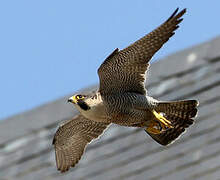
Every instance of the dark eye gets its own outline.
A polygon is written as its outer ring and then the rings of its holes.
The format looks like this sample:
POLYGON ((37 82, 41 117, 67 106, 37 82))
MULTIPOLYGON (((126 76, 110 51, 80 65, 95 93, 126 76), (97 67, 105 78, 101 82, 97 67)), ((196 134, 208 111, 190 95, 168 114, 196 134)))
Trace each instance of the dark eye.
POLYGON ((78 99, 81 99, 82 97, 82 95, 78 95, 78 99))

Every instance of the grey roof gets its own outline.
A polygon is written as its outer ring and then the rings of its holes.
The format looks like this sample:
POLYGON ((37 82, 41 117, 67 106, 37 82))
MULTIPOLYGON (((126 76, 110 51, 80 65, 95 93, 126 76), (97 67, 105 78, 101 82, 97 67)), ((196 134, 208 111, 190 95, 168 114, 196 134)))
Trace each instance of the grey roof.
MULTIPOLYGON (((162 60, 152 64, 149 72, 148 87, 148 91, 150 95, 161 100, 190 99, 197 99, 200 101, 199 114, 194 125, 177 141, 173 144, 167 147, 161 146, 152 140, 143 130, 135 128, 128 128, 112 125, 98 141, 95 141, 89 145, 82 159, 78 165, 67 173, 61 174, 56 170, 54 152, 51 142, 59 122, 66 120, 77 114, 73 107, 67 104, 66 100, 68 96, 60 99, 27 112, 12 117, 0 122, 0 179, 25 179, 29 180, 34 179, 78 179, 83 180, 124 179, 128 180, 137 179, 168 180, 185 179, 189 180, 200 179, 218 179, 220 175, 220 123, 219 119, 220 111, 220 53, 219 49, 220 45, 220 36, 212 40, 179 52, 167 57, 162 60)), ((97 87, 90 87, 83 91, 89 91, 97 87)))

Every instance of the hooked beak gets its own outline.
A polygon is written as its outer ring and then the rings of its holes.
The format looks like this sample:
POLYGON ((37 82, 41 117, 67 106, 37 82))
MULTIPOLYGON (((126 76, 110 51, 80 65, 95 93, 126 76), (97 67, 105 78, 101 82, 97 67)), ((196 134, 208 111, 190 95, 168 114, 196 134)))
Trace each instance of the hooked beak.
POLYGON ((77 101, 75 97, 76 96, 73 96, 69 98, 68 101, 69 102, 75 104, 77 103, 77 101))

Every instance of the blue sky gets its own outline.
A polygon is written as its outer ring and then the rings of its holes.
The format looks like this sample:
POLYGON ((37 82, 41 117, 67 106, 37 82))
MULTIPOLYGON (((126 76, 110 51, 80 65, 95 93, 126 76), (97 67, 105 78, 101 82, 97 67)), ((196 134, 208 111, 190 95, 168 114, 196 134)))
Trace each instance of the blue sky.
POLYGON ((176 51, 195 45, 215 37, 220 34, 219 12, 220 0, 204 1, 176 0, 169 1, 159 0, 113 0, 109 1, 97 0, 89 1, 59 0, 40 0, 36 1, 24 0, 6 0, 0 2, 0 47, 1 51, 0 56, 0 80, 1 84, 0 99, 0 119, 22 112, 51 101, 85 87, 93 84, 98 83, 97 69, 104 59, 107 56, 117 47, 121 49, 138 39, 155 28, 168 18, 177 7, 183 8, 187 8, 187 13, 175 36, 169 41, 153 59, 154 60, 165 56, 176 51))

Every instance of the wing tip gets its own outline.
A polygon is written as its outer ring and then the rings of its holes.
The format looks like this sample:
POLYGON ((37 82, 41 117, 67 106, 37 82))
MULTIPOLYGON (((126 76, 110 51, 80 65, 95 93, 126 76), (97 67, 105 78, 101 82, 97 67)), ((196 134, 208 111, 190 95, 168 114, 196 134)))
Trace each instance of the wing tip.
POLYGON ((58 168, 57 166, 57 171, 61 171, 59 172, 63 174, 64 173, 65 173, 71 169, 69 168, 74 168, 79 161, 79 159, 77 162, 73 163, 70 164, 65 166, 66 167, 61 167, 61 166, 60 164, 58 168))
POLYGON ((56 141, 55 135, 52 141, 52 145, 55 145, 56 141))
POLYGON ((175 16, 177 20, 178 18, 180 18, 182 15, 186 13, 187 9, 185 8, 178 13, 179 10, 179 7, 176 8, 175 11, 172 13, 172 15, 166 20, 169 21, 174 18, 175 16), (178 13, 178 14, 177 13, 178 13))
POLYGON ((182 15, 186 13, 187 9, 185 7, 184 9, 180 11, 177 15, 177 18, 181 17, 182 15))
MULTIPOLYGON (((180 8, 178 7, 177 7, 172 15, 170 16, 174 15, 172 16, 175 16, 177 12, 178 12, 180 8)), ((181 10, 178 14, 183 13, 184 14, 187 10, 187 8, 185 8, 181 10)))

